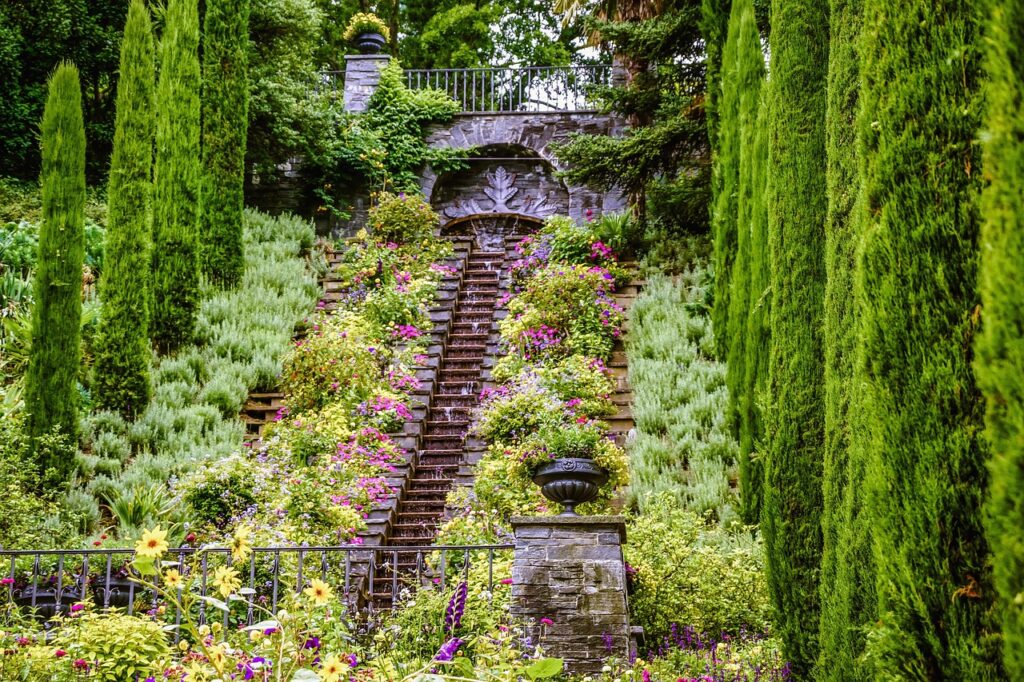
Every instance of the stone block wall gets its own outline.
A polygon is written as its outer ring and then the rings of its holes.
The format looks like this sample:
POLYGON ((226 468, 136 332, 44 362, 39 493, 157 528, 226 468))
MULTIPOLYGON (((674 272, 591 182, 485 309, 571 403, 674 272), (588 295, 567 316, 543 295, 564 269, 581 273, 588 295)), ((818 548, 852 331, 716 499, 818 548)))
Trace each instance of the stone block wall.
POLYGON ((540 644, 547 656, 563 658, 568 671, 575 673, 599 672, 606 658, 627 659, 630 648, 630 630, 626 592, 626 575, 622 547, 625 540, 625 521, 621 516, 557 516, 553 517, 514 517, 512 521, 515 537, 512 595, 512 615, 528 623, 531 638, 540 644))

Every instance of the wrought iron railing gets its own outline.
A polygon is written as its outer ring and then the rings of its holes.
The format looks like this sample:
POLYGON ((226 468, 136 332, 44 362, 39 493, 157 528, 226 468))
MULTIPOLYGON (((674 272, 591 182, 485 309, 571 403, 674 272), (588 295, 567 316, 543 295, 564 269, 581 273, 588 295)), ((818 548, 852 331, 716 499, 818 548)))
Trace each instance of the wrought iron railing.
MULTIPOLYGON (((351 614, 374 611, 380 591, 386 591, 389 608, 394 608, 402 591, 412 592, 425 587, 444 590, 455 580, 468 576, 471 565, 486 560, 487 592, 493 593, 495 558, 514 548, 507 544, 487 545, 456 545, 371 547, 360 545, 312 547, 256 547, 245 561, 235 562, 232 567, 241 575, 246 596, 232 612, 223 612, 223 624, 252 625, 258 618, 258 606, 274 612, 288 591, 300 593, 314 577, 327 582, 351 614)), ((89 599, 99 608, 123 608, 130 614, 143 609, 155 614, 163 606, 163 620, 180 626, 183 616, 178 606, 168 614, 168 606, 155 591, 130 578, 129 563, 134 557, 131 549, 85 549, 81 550, 0 550, 0 603, 13 604, 45 620, 70 611, 73 604, 89 599)), ((162 557, 166 565, 180 570, 192 589, 203 597, 216 593, 211 577, 216 569, 231 562, 228 548, 179 548, 168 550, 162 557)), ((205 601, 198 604, 198 621, 208 620, 205 601)))
POLYGON ((528 112, 593 110, 598 107, 593 95, 593 87, 610 85, 612 70, 611 65, 584 65, 580 66, 501 67, 461 69, 405 70, 406 85, 412 89, 433 88, 444 91, 459 103, 463 112, 472 113, 497 112, 528 112))
MULTIPOLYGON (((405 71, 406 85, 412 89, 432 88, 442 90, 458 102, 464 113, 565 111, 595 111, 598 104, 593 93, 595 87, 611 85, 612 67, 608 65, 569 66, 494 67, 458 69, 418 69, 405 71)), ((343 71, 322 71, 314 87, 318 93, 341 99, 345 75, 343 71)))

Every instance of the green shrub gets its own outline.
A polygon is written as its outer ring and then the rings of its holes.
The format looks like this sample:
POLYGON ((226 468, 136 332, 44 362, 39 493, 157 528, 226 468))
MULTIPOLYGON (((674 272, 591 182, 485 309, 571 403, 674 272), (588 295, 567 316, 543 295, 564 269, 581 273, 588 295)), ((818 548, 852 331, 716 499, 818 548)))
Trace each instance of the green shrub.
POLYGON ((631 483, 628 493, 629 504, 642 512, 667 493, 683 508, 702 514, 710 512, 723 523, 734 517, 738 499, 729 482, 736 474, 738 447, 726 421, 725 408, 728 400, 723 363, 716 360, 710 319, 703 304, 707 288, 705 270, 699 269, 686 273, 678 283, 661 276, 651 277, 629 311, 631 326, 625 345, 630 367, 630 382, 634 393, 633 412, 637 435, 629 442, 631 483))
POLYGON ((762 548, 749 529, 741 527, 726 530, 695 513, 676 507, 669 496, 661 496, 653 500, 645 513, 631 520, 628 528, 629 542, 624 548, 627 562, 634 572, 633 580, 637 590, 630 599, 632 623, 644 627, 646 637, 654 641, 669 633, 672 623, 691 626, 698 632, 736 634, 742 630, 760 632, 766 629, 770 621, 771 611, 762 565, 762 548))
POLYGON ((232 518, 241 514, 248 508, 257 502, 255 491, 259 471, 250 465, 246 458, 236 456, 221 460, 206 468, 202 473, 195 475, 184 482, 178 491, 188 508, 190 518, 194 519, 198 524, 224 528, 232 518))
POLYGON ((90 672, 90 677, 103 682, 122 682, 126 680, 141 679, 150 674, 156 675, 162 672, 161 662, 169 660, 171 652, 168 640, 159 623, 150 620, 113 612, 99 613, 88 612, 77 617, 75 626, 58 629, 57 641, 67 652, 70 660, 81 659, 94 664, 90 672))
POLYGON ((377 196, 377 203, 369 210, 368 225, 373 238, 380 243, 416 244, 430 237, 439 223, 439 217, 422 197, 415 194, 393 194, 385 192, 377 196))
MULTIPOLYGON (((48 96, 41 129, 42 163, 42 224, 39 241, 39 256, 34 286, 31 333, 32 344, 25 381, 25 404, 28 433, 37 440, 57 429, 73 442, 77 439, 79 397, 77 381, 79 371, 82 309, 82 266, 84 246, 85 142, 78 70, 66 62, 57 68, 48 83, 48 96)), ((40 448, 34 453, 39 470, 52 470, 57 482, 67 478, 73 465, 71 458, 52 457, 53 453, 40 448)))

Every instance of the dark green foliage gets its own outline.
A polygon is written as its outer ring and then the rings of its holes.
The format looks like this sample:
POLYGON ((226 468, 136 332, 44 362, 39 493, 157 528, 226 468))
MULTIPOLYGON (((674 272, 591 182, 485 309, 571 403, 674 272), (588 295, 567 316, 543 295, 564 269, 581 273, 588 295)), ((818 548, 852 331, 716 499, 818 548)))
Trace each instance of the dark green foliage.
POLYGON ((750 185, 752 193, 750 214, 749 299, 744 346, 744 373, 740 411, 745 417, 741 423, 740 438, 740 473, 742 514, 746 523, 758 523, 763 505, 764 469, 761 455, 766 449, 764 406, 767 391, 771 301, 767 201, 768 159, 767 109, 770 86, 770 80, 760 88, 751 161, 750 185))
POLYGON ((200 108, 199 102, 200 74, 197 50, 199 34, 196 0, 169 0, 160 45, 160 74, 156 95, 156 147, 153 207, 153 303, 150 331, 154 344, 161 352, 173 351, 192 340, 199 301, 198 204, 201 175, 199 140, 200 108))
POLYGON ((878 612, 866 642, 871 679, 958 680, 997 680, 998 643, 990 626, 993 596, 980 508, 987 488, 982 401, 971 371, 971 344, 981 317, 977 290, 979 155, 975 145, 981 110, 977 15, 972 4, 956 0, 909 0, 895 5, 888 0, 864 1, 858 134, 863 198, 857 280, 860 329, 854 383, 866 392, 852 401, 849 422, 867 427, 868 461, 866 509, 873 536, 878 612))
POLYGON ((985 140, 985 172, 992 180, 984 195, 985 220, 981 228, 981 263, 979 286, 983 308, 983 328, 977 344, 978 359, 975 365, 980 385, 987 400, 987 435, 991 450, 991 496, 988 508, 987 533, 994 557, 995 584, 1001 601, 1003 659, 1010 679, 1024 679, 1024 605, 1018 596, 1024 592, 1024 546, 1020 543, 1024 521, 1024 307, 1024 282, 1019 275, 1024 256, 1024 195, 1020 194, 1024 178, 1024 50, 1020 38, 1024 33, 1024 3, 990 3, 992 13, 987 33, 989 90, 985 140))
POLYGON ((90 179, 99 179, 107 170, 113 132, 114 106, 114 88, 116 84, 119 46, 127 8, 127 1, 108 2, 73 0, 3 0, 0 12, 0 81, 3 85, 3 98, 0 102, 0 175, 11 175, 26 179, 38 177, 39 159, 35 152, 39 124, 47 94, 47 79, 62 60, 74 62, 80 70, 83 114, 87 143, 87 174, 90 179))
MULTIPOLYGON (((80 355, 80 334, 82 274, 84 251, 85 139, 78 71, 73 65, 64 62, 56 70, 49 81, 49 91, 41 128, 42 168, 41 178, 43 211, 34 288, 35 302, 32 311, 32 343, 25 385, 25 409, 28 414, 27 431, 36 441, 57 429, 74 443, 78 428, 78 395, 77 378, 80 355)), ((54 470, 56 480, 64 480, 71 471, 72 459, 48 457, 37 463, 41 471, 54 470)))
POLYGON ((824 257, 825 189, 825 96, 829 42, 821 37, 828 20, 828 0, 777 0, 772 4, 771 79, 768 123, 770 170, 768 185, 768 239, 772 301, 770 320, 768 447, 766 454, 762 530, 765 538, 767 576, 776 614, 776 634, 782 638, 784 653, 798 675, 805 675, 817 657, 818 577, 821 550, 822 462, 824 440, 822 327, 825 275, 824 257))
POLYGON ((761 86, 764 80, 764 63, 752 0, 735 0, 730 30, 736 34, 735 55, 736 62, 730 87, 735 93, 736 103, 735 128, 730 134, 736 137, 734 157, 737 165, 736 196, 736 254, 729 284, 727 327, 719 332, 728 336, 727 352, 727 384, 730 396, 728 419, 736 436, 749 432, 753 406, 744 396, 747 325, 752 296, 750 279, 751 261, 751 223, 755 206, 763 189, 753 185, 759 170, 756 166, 757 119, 761 86))
POLYGON ((864 646, 864 628, 874 615, 875 597, 869 527, 865 520, 863 506, 865 466, 868 451, 863 437, 853 437, 861 431, 847 419, 851 400, 856 399, 854 376, 857 318, 854 302, 854 265, 858 237, 855 207, 859 185, 855 121, 859 91, 858 49, 861 26, 862 0, 831 0, 829 74, 826 128, 828 205, 826 228, 825 353, 825 432, 823 536, 820 654, 815 671, 816 680, 852 681, 866 679, 855 663, 864 646))
POLYGON ((155 74, 153 37, 149 14, 143 0, 133 0, 130 6, 122 48, 115 135, 108 193, 108 227, 105 247, 107 268, 101 283, 103 310, 96 347, 93 386, 97 407, 119 412, 130 419, 142 411, 150 399, 149 368, 151 356, 149 340, 150 260, 152 234, 151 213, 151 183, 154 131, 153 99, 155 74))
POLYGON ((200 233, 202 237, 204 273, 208 279, 219 286, 229 288, 238 285, 244 270, 243 241, 243 190, 245 175, 245 153, 248 119, 248 94, 247 65, 249 0, 207 0, 204 25, 203 62, 203 113, 202 154, 204 168, 200 233))

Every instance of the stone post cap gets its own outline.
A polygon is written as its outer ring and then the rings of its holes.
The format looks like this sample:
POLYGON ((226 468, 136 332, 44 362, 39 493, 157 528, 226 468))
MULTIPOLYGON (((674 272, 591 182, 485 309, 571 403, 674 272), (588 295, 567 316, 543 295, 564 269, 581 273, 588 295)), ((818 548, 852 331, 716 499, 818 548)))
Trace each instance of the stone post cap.
POLYGON ((510 520, 514 533, 518 536, 519 528, 536 527, 555 528, 583 533, 610 529, 618 533, 621 544, 626 544, 625 516, 619 515, 563 516, 513 516, 510 520))

